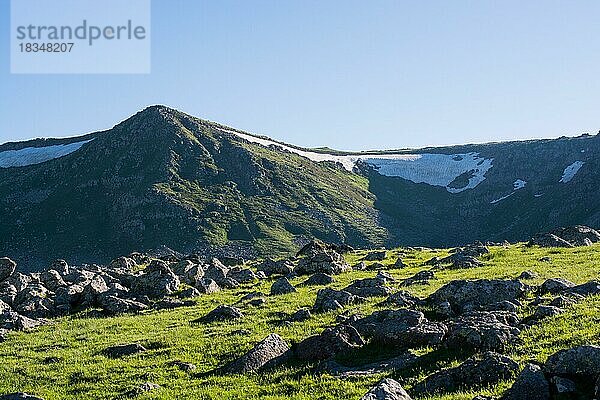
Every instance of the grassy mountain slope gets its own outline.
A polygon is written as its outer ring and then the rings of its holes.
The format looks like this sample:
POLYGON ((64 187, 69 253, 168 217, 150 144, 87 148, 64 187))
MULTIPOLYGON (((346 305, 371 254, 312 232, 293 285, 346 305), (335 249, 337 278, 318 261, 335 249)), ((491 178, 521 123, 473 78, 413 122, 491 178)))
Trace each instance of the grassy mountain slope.
MULTIPOLYGON (((233 134, 219 130, 219 126, 164 107, 157 106, 148 108, 110 130, 89 135, 93 140, 74 153, 43 163, 25 167, 0 169, 0 206, 4 223, 0 225, 0 252, 31 266, 58 258, 65 258, 75 262, 107 261, 114 256, 136 250, 152 249, 164 245, 180 251, 228 246, 238 255, 242 251, 278 254, 295 250, 295 240, 305 235, 336 241, 378 245, 386 237, 385 231, 378 226, 376 213, 372 206, 374 198, 367 190, 367 180, 328 163, 317 164, 291 153, 283 153, 248 142, 233 134)), ((38 146, 40 141, 19 146, 38 146)), ((1 149, 14 149, 16 144, 10 144, 1 149)))
MULTIPOLYGON (((11 333, 7 341, 0 344, 0 394, 27 390, 48 400, 114 398, 139 384, 150 381, 160 384, 162 388, 137 397, 143 399, 356 399, 383 376, 391 376, 401 381, 409 392, 414 384, 434 370, 453 365, 467 358, 467 353, 452 353, 425 348, 418 351, 431 362, 407 371, 370 375, 349 379, 341 379, 315 372, 312 365, 300 362, 280 367, 268 373, 223 376, 205 374, 239 356, 271 332, 276 332, 290 342, 297 342, 334 323, 338 312, 318 314, 306 322, 279 325, 280 313, 291 313, 299 308, 313 306, 318 287, 298 287, 297 293, 268 297, 264 307, 241 306, 246 316, 240 321, 193 325, 188 322, 204 315, 219 304, 233 304, 243 295, 256 290, 268 292, 272 279, 259 283, 200 297, 195 306, 171 311, 150 311, 140 315, 109 318, 97 318, 84 314, 57 320, 54 325, 42 327, 32 333, 11 333), (99 354, 108 346, 131 342, 139 342, 151 350, 142 354, 114 360, 99 354), (192 373, 183 372, 170 363, 176 360, 193 363, 199 368, 192 373), (248 330, 247 334, 235 335, 241 329, 248 330)), ((438 271, 429 285, 418 285, 402 288, 420 296, 428 295, 452 279, 513 278, 528 268, 539 275, 527 284, 539 284, 546 278, 561 277, 580 283, 599 278, 600 249, 598 245, 572 249, 540 249, 514 245, 509 247, 492 247, 489 255, 483 256, 484 266, 472 269, 438 271), (539 261, 543 257, 551 257, 551 263, 539 261)), ((600 299, 591 297, 565 309, 565 314, 549 318, 521 333, 521 343, 509 349, 507 354, 523 365, 528 360, 544 361, 551 354, 559 350, 582 344, 600 344, 600 299)), ((389 252, 384 264, 392 265, 401 251, 408 268, 390 270, 396 279, 406 278, 423 269, 422 263, 431 257, 448 255, 448 250, 413 250, 399 249, 389 252)), ((388 358, 396 354, 394 348, 366 346, 359 351, 341 356, 338 360, 347 365, 357 365, 388 358)), ((428 398, 432 400, 469 400, 478 394, 499 394, 511 384, 507 381, 495 387, 478 387, 466 392, 453 392, 428 398)), ((353 271, 336 276, 335 288, 342 288, 356 279, 375 276, 375 272, 353 271)), ((384 298, 375 297, 362 304, 346 307, 346 311, 367 314, 380 308, 376 304, 384 298)), ((360 251, 346 256, 352 264, 366 253, 360 251)), ((526 308, 520 312, 527 316, 533 311, 526 308)), ((292 281, 295 285, 304 279, 298 278, 292 281)))

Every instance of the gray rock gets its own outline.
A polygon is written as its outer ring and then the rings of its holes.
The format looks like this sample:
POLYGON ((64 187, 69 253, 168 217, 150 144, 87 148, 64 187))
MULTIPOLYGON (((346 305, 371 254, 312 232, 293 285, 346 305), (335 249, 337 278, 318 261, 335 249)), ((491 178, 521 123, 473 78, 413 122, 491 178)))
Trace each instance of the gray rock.
POLYGON ((213 258, 210 264, 206 269, 204 274, 204 278, 213 280, 221 286, 225 286, 225 282, 229 269, 224 265, 217 259, 213 258))
POLYGON ((527 364, 518 376, 511 388, 504 393, 500 400, 550 400, 550 386, 544 374, 539 366, 532 364, 527 364))
POLYGON ((575 304, 584 299, 584 296, 576 294, 570 293, 566 293, 560 295, 556 297, 550 302, 550 306, 562 308, 571 306, 575 304))
POLYGON ((372 278, 367 278, 354 281, 352 284, 343 289, 345 291, 357 296, 364 297, 372 297, 385 296, 389 294, 392 289, 386 285, 388 280, 386 276, 378 273, 376 277, 372 278))
POLYGON ((537 278, 538 275, 534 272, 530 270, 525 270, 519 275, 517 279, 528 280, 537 278))
POLYGON ((293 263, 289 260, 283 260, 275 261, 271 259, 267 259, 257 266, 257 271, 262 272, 267 276, 276 275, 288 275, 293 272, 294 267, 293 263))
POLYGON ((234 279, 238 282, 244 284, 251 283, 257 281, 258 279, 255 274, 251 269, 247 268, 233 268, 227 275, 234 279))
POLYGON ((307 308, 301 308, 295 312, 290 318, 291 321, 296 322, 302 322, 307 320, 311 318, 311 314, 309 309, 307 308))
POLYGON ((328 288, 318 290, 313 310, 317 312, 326 312, 340 309, 347 305, 363 302, 365 299, 345 291, 339 291, 328 288))
POLYGON ((551 379, 551 383, 552 383, 557 393, 564 394, 573 393, 577 391, 577 385, 571 380, 563 377, 557 376, 553 376, 551 379))
POLYGON ((8 282, 4 282, 0 283, 0 299, 8 304, 12 304, 18 293, 17 288, 8 282))
POLYGON ((290 347, 278 334, 269 334, 264 340, 260 342, 244 355, 231 363, 224 368, 224 372, 238 374, 256 371, 273 366, 275 366, 285 361, 289 355, 290 347))
POLYGON ((361 336, 354 327, 344 324, 326 328, 321 334, 312 336, 299 342, 295 350, 296 357, 301 360, 312 361, 324 360, 332 357, 342 352, 345 352, 362 347, 365 343, 361 336))
POLYGON ((315 273, 303 282, 300 284, 303 286, 310 286, 327 285, 333 283, 334 281, 333 277, 324 273, 315 273))
POLYGON ((373 251, 368 253, 363 259, 363 261, 382 261, 386 259, 387 251, 385 250, 379 250, 377 251, 373 251))
POLYGON ((531 317, 531 320, 538 321, 549 317, 553 317, 564 313, 563 309, 554 306, 544 305, 540 305, 531 317))
POLYGON ((316 254, 311 257, 302 258, 295 269, 294 272, 300 275, 306 275, 320 272, 332 275, 343 273, 351 270, 351 267, 346 262, 343 256, 332 250, 330 251, 325 251, 316 254))
POLYGON ((126 396, 133 397, 141 395, 141 394, 156 390, 161 388, 161 386, 157 384, 149 382, 146 382, 135 387, 129 391, 125 394, 126 396))
POLYGON ((296 291, 296 290, 286 277, 281 277, 274 282, 271 287, 270 292, 271 295, 280 295, 297 292, 296 291))
POLYGON ((109 269, 120 269, 126 271, 132 271, 137 265, 136 261, 134 259, 127 257, 122 256, 111 261, 108 266, 109 269))
POLYGON ((88 307, 95 306, 99 304, 99 299, 101 294, 108 292, 109 289, 107 284, 103 277, 99 275, 94 275, 91 280, 84 288, 81 297, 81 302, 84 307, 88 307))
POLYGON ((14 261, 9 258, 5 257, 1 257, 3 258, 0 258, 0 282, 1 282, 9 278, 15 271, 17 265, 14 261))
POLYGON ((587 346, 580 346, 565 350, 558 351, 548 358, 544 366, 544 370, 551 375, 571 375, 597 378, 600 368, 600 347, 589 345, 587 346))
POLYGON ((41 273, 40 278, 45 287, 55 292, 58 289, 62 287, 66 287, 67 283, 63 279, 59 272, 55 270, 48 270, 41 273))
POLYGON ((411 400, 410 396, 398 382, 390 378, 385 378, 379 382, 366 393, 360 400, 411 400))
POLYGON ((410 277, 406 279, 402 282, 402 286, 410 286, 418 284, 428 284, 430 280, 434 278, 435 276, 434 272, 429 270, 425 270, 417 273, 411 277, 410 277))
POLYGON ((219 321, 229 321, 241 318, 245 315, 237 308, 227 305, 220 305, 214 309, 204 316, 193 321, 193 323, 209 323, 219 321))
POLYGON ((158 301, 154 304, 152 308, 156 310, 170 310, 178 308, 195 306, 197 304, 193 301, 184 301, 179 299, 173 298, 165 298, 158 301))
POLYGON ((429 296, 428 301, 433 304, 438 304, 444 301, 448 301, 451 305, 453 310, 460 313, 467 311, 476 310, 482 307, 505 300, 513 302, 524 295, 526 291, 525 285, 517 280, 491 280, 484 279, 480 280, 455 280, 445 285, 429 296))
POLYGON ((210 279, 203 279, 198 282, 197 283, 195 287, 201 293, 206 294, 210 294, 215 293, 220 291, 221 289, 217 283, 214 280, 210 279))
POLYGON ((394 345, 403 348, 415 348, 430 345, 440 345, 447 331, 446 326, 442 323, 428 321, 421 312, 413 310, 400 309, 398 310, 385 310, 377 311, 366 317, 359 319, 351 324, 353 325, 363 337, 372 338, 373 343, 378 343, 394 345))
POLYGON ((18 293, 13 302, 13 306, 14 310, 21 314, 31 318, 49 318, 57 315, 56 307, 51 297, 51 293, 42 284, 31 284, 18 293))
POLYGON ((407 266, 404 261, 400 258, 398 258, 394 264, 394 268, 397 269, 402 269, 407 267, 407 266))
POLYGON ((174 361, 169 364, 176 367, 179 369, 184 372, 192 372, 197 369, 196 365, 195 365, 191 363, 183 362, 179 360, 174 361))
POLYGON ((181 281, 179 279, 168 266, 167 263, 161 260, 153 260, 144 271, 142 275, 135 280, 131 289, 133 293, 145 295, 151 298, 161 298, 172 294, 177 291, 181 281))
POLYGON ((179 293, 178 297, 183 298, 195 298, 201 296, 201 292, 197 289, 194 287, 190 287, 186 289, 185 289, 179 293))
POLYGON ((574 294, 582 296, 588 296, 600 294, 600 282, 596 281, 591 281, 589 282, 575 286, 566 290, 566 292, 570 294, 574 294))
POLYGON ((456 349, 465 349, 486 350, 503 351, 509 344, 515 342, 521 332, 517 327, 520 321, 516 314, 507 312, 498 311, 494 312, 472 312, 464 314, 448 324, 448 333, 443 343, 449 348, 456 349))
POLYGON ((409 292, 402 290, 388 296, 388 298, 379 305, 388 306, 392 306, 400 308, 406 307, 408 308, 413 307, 421 302, 419 298, 413 295, 409 292))
POLYGON ((544 281, 540 287, 540 292, 543 294, 549 293, 552 294, 557 294, 570 288, 575 286, 575 284, 565 279, 561 278, 551 278, 544 281))
POLYGON ((107 348, 102 351, 102 354, 110 358, 119 358, 136 354, 142 353, 148 351, 145 347, 137 343, 126 344, 113 346, 107 348))
POLYGON ((435 373, 429 376, 413 387, 413 392, 422 395, 454 391, 468 389, 478 386, 492 385, 498 383, 499 381, 512 378, 517 372, 519 367, 517 363, 508 357, 492 352, 486 352, 480 358, 475 356, 470 358, 456 367, 442 370, 435 373))
POLYGON ((0 400, 43 400, 42 398, 22 392, 19 392, 15 393, 8 394, 2 395, 0 395, 0 400))
POLYGON ((580 225, 575 226, 559 228, 556 229, 551 233, 568 242, 574 246, 588 246, 594 243, 600 242, 600 233, 593 229, 589 227, 580 225))
POLYGON ((129 299, 123 299, 112 295, 102 296, 100 300, 100 305, 105 312, 109 315, 117 315, 127 313, 137 313, 147 309, 146 305, 140 302, 129 299))
POLYGON ((340 364, 334 360, 325 361, 318 370, 340 378, 347 378, 371 376, 375 374, 393 371, 401 371, 405 369, 411 368, 416 365, 419 357, 409 352, 406 352, 390 359, 367 364, 363 364, 356 366, 345 366, 340 364))
POLYGON ((563 239, 551 233, 541 233, 543 234, 538 234, 531 238, 527 245, 529 246, 550 247, 560 247, 567 248, 574 247, 574 245, 563 239))

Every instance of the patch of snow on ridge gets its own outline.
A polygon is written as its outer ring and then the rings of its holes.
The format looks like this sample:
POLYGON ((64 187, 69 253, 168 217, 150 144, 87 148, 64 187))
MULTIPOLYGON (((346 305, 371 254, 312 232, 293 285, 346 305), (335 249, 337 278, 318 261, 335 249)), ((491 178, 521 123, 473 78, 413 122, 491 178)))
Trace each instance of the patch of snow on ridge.
POLYGON ((77 150, 93 139, 66 144, 46 146, 42 147, 28 147, 16 150, 8 150, 0 152, 0 168, 19 167, 42 163, 47 161, 65 156, 77 150))
POLYGON ((475 187, 485 179, 485 174, 492 166, 492 159, 481 158, 477 153, 455 154, 451 155, 445 154, 425 154, 416 154, 409 158, 399 159, 390 159, 386 156, 374 158, 364 158, 365 162, 374 166, 381 175, 401 177, 416 183, 425 183, 430 185, 445 187, 449 193, 458 193, 475 187), (468 172, 472 173, 466 186, 461 188, 448 187, 457 177, 468 172))
POLYGON ((580 161, 575 161, 575 162, 565 168, 562 177, 559 181, 561 183, 567 183, 571 181, 576 174, 585 163, 586 162, 580 161))
POLYGON ((435 186, 445 187, 449 193, 458 193, 475 187, 485 179, 485 174, 492 166, 493 159, 480 158, 478 153, 454 154, 371 154, 337 155, 297 149, 280 143, 231 130, 221 129, 221 131, 234 134, 248 141, 266 146, 275 146, 317 162, 325 161, 338 162, 348 171, 352 171, 355 165, 359 160, 375 168, 380 175, 398 177, 417 183, 424 183, 435 186), (471 172, 467 185, 462 188, 448 187, 458 176, 471 172))
POLYGON ((521 189, 525 187, 527 183, 528 182, 520 179, 517 179, 517 180, 513 182, 513 191, 507 195, 501 197, 497 199, 490 202, 490 204, 495 204, 501 201, 506 199, 514 194, 516 191, 521 189))

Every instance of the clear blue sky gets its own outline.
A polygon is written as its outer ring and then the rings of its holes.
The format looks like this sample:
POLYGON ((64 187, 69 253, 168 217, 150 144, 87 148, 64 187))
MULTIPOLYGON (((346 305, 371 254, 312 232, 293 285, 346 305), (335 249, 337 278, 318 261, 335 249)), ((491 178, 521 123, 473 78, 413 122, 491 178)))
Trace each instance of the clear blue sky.
POLYGON ((197 116, 300 145, 349 149, 390 148, 580 134, 586 131, 597 132, 600 127, 600 1, 415 1, 211 0, 154 0, 152 6, 152 73, 148 75, 10 75, 9 70, 9 1, 0 0, 0 24, 3 34, 0 40, 0 142, 36 137, 70 136, 110 127, 149 104, 166 104, 197 116))

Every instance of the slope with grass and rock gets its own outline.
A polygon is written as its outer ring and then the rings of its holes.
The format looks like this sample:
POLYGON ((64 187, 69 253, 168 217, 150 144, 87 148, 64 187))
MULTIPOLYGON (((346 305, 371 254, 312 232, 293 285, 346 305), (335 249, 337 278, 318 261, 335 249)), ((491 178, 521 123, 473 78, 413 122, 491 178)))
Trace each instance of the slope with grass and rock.
POLYGON ((600 247, 594 230, 582 226, 554 231, 553 235, 571 246, 553 246, 549 243, 477 244, 448 249, 410 248, 358 250, 311 241, 294 257, 277 260, 260 258, 235 265, 199 255, 154 257, 140 252, 117 258, 107 265, 71 265, 58 259, 44 273, 21 273, 11 259, 0 259, 0 324, 3 330, 0 346, 0 393, 23 399, 23 392, 44 399, 140 398, 171 399, 433 399, 594 399, 598 394, 600 374, 600 275, 600 247))

